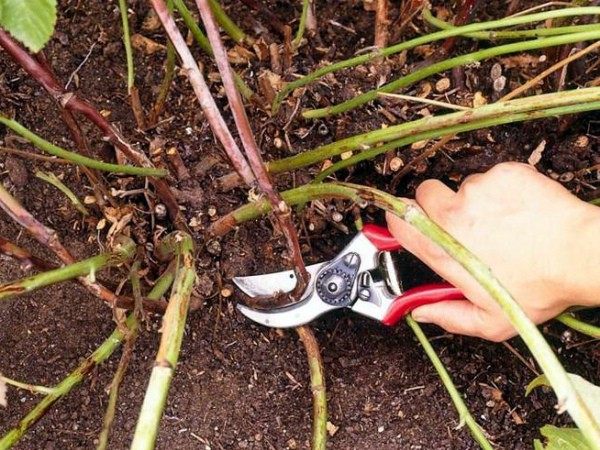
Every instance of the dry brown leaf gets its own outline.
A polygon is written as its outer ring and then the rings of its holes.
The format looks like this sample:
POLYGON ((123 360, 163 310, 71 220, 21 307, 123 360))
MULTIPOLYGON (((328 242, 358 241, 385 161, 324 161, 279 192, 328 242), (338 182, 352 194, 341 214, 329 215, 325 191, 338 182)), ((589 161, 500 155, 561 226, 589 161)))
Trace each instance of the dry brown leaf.
POLYGON ((376 0, 363 0, 363 7, 365 11, 367 11, 371 12, 376 10, 376 0))
POLYGON ((487 104, 488 104, 488 102, 487 98, 483 96, 483 94, 479 91, 478 91, 474 94, 473 101, 473 107, 475 108, 483 106, 487 104))
POLYGON ((144 53, 148 55, 153 54, 157 52, 166 50, 166 46, 158 43, 140 34, 135 34, 131 37, 131 41, 133 48, 144 53))
POLYGON ((231 64, 247 64, 250 60, 255 58, 255 55, 249 50, 241 46, 237 45, 231 49, 227 52, 228 56, 228 59, 231 64))
POLYGON ((504 57, 499 59, 500 64, 506 69, 519 68, 523 68, 529 66, 537 66, 540 61, 540 58, 533 55, 523 54, 521 55, 517 55, 504 57))
POLYGON ((154 31, 158 30, 161 26, 161 22, 156 13, 153 9, 150 9, 142 24, 142 30, 147 31, 154 31))

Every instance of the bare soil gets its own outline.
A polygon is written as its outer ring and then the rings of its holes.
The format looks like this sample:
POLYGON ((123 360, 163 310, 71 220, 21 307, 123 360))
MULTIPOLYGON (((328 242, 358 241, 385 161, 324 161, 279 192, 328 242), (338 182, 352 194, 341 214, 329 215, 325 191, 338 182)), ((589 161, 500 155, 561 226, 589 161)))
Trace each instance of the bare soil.
MULTIPOLYGON (((248 196, 242 188, 223 194, 215 181, 231 170, 216 144, 183 73, 177 74, 160 126, 145 132, 138 131, 126 94, 126 67, 117 2, 62 0, 57 32, 45 52, 59 79, 65 83, 74 72, 71 88, 105 112, 129 140, 148 153, 151 143, 177 148, 194 177, 182 183, 172 178, 188 220, 198 218, 203 226, 193 231, 199 248, 197 293, 204 301, 190 316, 180 360, 163 417, 157 448, 206 449, 310 449, 312 410, 308 371, 302 346, 295 332, 262 328, 244 319, 235 311, 236 296, 224 298, 219 294, 233 276, 279 270, 284 266, 283 243, 267 218, 244 225, 218 242, 221 248, 207 252, 205 230, 210 222, 245 202, 248 196), (206 168, 209 157, 217 163, 206 168)), ((331 449, 477 449, 466 428, 461 428, 454 408, 435 371, 405 324, 391 329, 351 314, 335 313, 313 324, 324 357, 330 422, 338 428, 327 444, 331 449)), ((51 386, 59 381, 113 331, 112 311, 76 283, 63 283, 25 296, 0 302, 0 374, 33 384, 51 386)), ((598 197, 597 181, 579 171, 599 163, 600 116, 590 113, 573 118, 512 125, 465 134, 402 180, 395 193, 410 196, 420 181, 433 176, 455 186, 463 177, 507 160, 525 161, 543 139, 547 145, 538 169, 558 179, 584 200, 598 197)), ((436 327, 425 329, 475 417, 499 449, 528 449, 543 423, 569 424, 569 417, 555 415, 553 394, 539 389, 525 399, 523 390, 536 375, 503 345, 446 334, 436 327)), ((92 206, 92 218, 82 219, 63 196, 33 174, 38 170, 55 172, 81 198, 91 194, 86 178, 72 166, 58 165, 0 154, 0 179, 31 213, 55 230, 79 259, 101 252, 105 230, 97 231, 100 213, 92 206)), ((110 383, 120 356, 118 351, 34 426, 16 449, 93 448, 100 430, 110 383)), ((294 119, 286 133, 293 150, 275 145, 292 110, 272 119, 255 104, 248 109, 266 159, 273 159, 391 123, 383 108, 399 121, 420 117, 423 107, 402 108, 383 102, 313 124, 294 119)), ((372 43, 373 19, 358 0, 318 2, 320 34, 295 57, 293 72, 309 73, 325 58, 331 61, 344 59, 372 43)), ((72 150, 73 143, 52 99, 5 54, 0 52, 0 109, 47 139, 72 150)), ((109 448, 128 448, 157 348, 160 319, 153 316, 139 337, 122 389, 109 448)), ((389 80, 420 60, 411 54, 407 66, 397 68, 398 58, 342 72, 311 87, 304 93, 303 108, 339 102, 356 91, 371 89, 382 75, 389 80)), ((600 346, 553 323, 542 327, 567 369, 600 384, 600 346)), ((309 208, 305 220, 316 228, 301 237, 307 263, 330 258, 349 238, 338 225, 309 208)), ((142 103, 149 111, 162 77, 163 51, 149 55, 136 50, 135 63, 142 103)), ((498 97, 488 76, 492 61, 465 69, 463 86, 451 95, 451 101, 469 98, 476 90, 492 100, 498 97)), ((342 179, 388 189, 393 177, 382 157, 337 175, 342 179)), ((0 411, 0 433, 11 429, 42 397, 10 387, 7 408, 0 411)), ((267 42, 282 40, 260 16, 251 12, 237 0, 223 2, 231 15, 249 34, 264 31, 267 42)), ((55 259, 0 211, 0 235, 49 260, 55 259)), ((139 211, 129 229, 139 244, 153 240, 144 195, 126 197, 139 211)), ((162 31, 141 31, 149 10, 145 1, 130 1, 132 30, 164 44, 162 31)), ((301 2, 265 1, 282 21, 296 26, 301 2)), ((504 59, 507 91, 541 68, 524 64, 510 68, 504 59)), ((269 61, 252 60, 238 68, 251 87, 258 90, 256 74, 271 66, 269 61)), ((88 124, 83 128, 99 158, 114 158, 114 152, 88 124)), ((0 283, 28 274, 13 261, 0 255, 0 283)), ((500 16, 507 2, 492 1, 479 8, 477 20, 500 16)), ((280 189, 307 181, 313 170, 278 177, 280 189)), ((102 272, 100 279, 114 287, 128 276, 125 268, 102 272)), ((33 151, 32 147, 0 128, 0 144, 33 151)), ((140 180, 111 176, 106 181, 116 188, 143 188, 140 180)), ((472 52, 478 43, 459 40, 454 53, 472 52)), ((509 342, 531 365, 535 364, 518 338, 509 342)), ((409 148, 396 152, 406 163, 419 153, 409 148)), ((598 69, 570 82, 573 87, 599 75, 598 69)), ((381 214, 367 209, 362 216, 366 222, 381 220, 381 214)), ((217 72, 208 59, 197 53, 209 72, 217 72)), ((352 231, 352 214, 344 213, 344 223, 352 231)), ((225 105, 217 83, 212 87, 221 105, 225 105)), ((340 202, 323 203, 331 209, 342 210, 340 202)), ((156 227, 169 228, 169 221, 159 220, 156 227)), ((153 265, 148 278, 153 278, 159 268, 153 265)), ((406 38, 417 32, 409 26, 406 38)), ((413 93, 427 87, 419 83, 413 93)), ((594 311, 586 319, 598 320, 594 311)))

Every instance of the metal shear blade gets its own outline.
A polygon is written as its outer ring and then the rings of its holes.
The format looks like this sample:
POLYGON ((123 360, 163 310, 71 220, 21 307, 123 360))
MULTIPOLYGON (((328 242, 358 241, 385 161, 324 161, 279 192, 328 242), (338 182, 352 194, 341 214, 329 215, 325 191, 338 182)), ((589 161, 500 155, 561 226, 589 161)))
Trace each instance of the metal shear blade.
MULTIPOLYGON (((319 270, 329 262, 323 262, 306 267, 311 279, 305 295, 299 302, 269 310, 257 310, 238 303, 237 309, 248 318, 260 324, 271 327, 282 328, 294 327, 306 324, 337 307, 328 305, 315 296, 311 295, 315 277, 319 270)), ((292 270, 288 270, 274 273, 243 277, 236 277, 232 280, 240 290, 250 297, 265 296, 273 296, 280 292, 287 293, 292 291, 296 285, 296 276, 292 270)))
MULTIPOLYGON (((278 272, 252 276, 236 277, 232 280, 239 289, 245 294, 250 297, 274 296, 278 293, 289 293, 295 288, 297 280, 293 270, 287 270, 278 272)), ((325 262, 316 264, 305 267, 309 273, 313 277, 323 265, 328 264, 325 262)))

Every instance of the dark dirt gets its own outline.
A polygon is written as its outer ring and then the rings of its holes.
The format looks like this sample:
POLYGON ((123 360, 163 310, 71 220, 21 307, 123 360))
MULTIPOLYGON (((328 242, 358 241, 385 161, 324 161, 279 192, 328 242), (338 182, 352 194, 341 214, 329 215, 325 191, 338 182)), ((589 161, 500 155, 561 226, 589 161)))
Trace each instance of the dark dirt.
MULTIPOLYGON (((171 119, 145 133, 138 131, 126 97, 126 68, 120 33, 120 21, 116 2, 61 1, 57 34, 45 52, 59 79, 65 81, 89 54, 89 59, 78 72, 71 87, 106 113, 130 141, 146 151, 158 136, 166 148, 175 146, 198 181, 176 182, 188 221, 195 218, 203 225, 193 231, 199 247, 197 292, 205 301, 190 316, 179 364, 161 426, 157 448, 208 449, 262 449, 309 448, 312 420, 310 387, 304 351, 295 332, 267 329, 251 324, 234 310, 238 298, 220 298, 219 291, 233 276, 281 269, 283 244, 267 219, 246 224, 220 241, 220 248, 207 253, 203 231, 209 223, 246 201, 242 189, 224 194, 217 189, 215 180, 231 170, 216 144, 183 74, 178 74, 162 117, 171 119), (217 163, 207 169, 201 162, 213 157, 217 163)), ((325 363, 330 423, 339 428, 327 446, 336 449, 477 449, 467 430, 458 428, 457 414, 436 373, 405 324, 391 330, 353 315, 338 313, 314 323, 325 363)), ((106 338, 114 327, 110 310, 76 283, 63 283, 27 296, 0 302, 0 374, 29 383, 52 386, 72 370, 106 338)), ((525 160, 544 138, 547 145, 538 169, 560 180, 584 199, 598 198, 597 180, 579 171, 599 163, 600 118, 588 113, 569 123, 557 119, 501 127, 465 134, 402 180, 396 193, 409 196, 421 180, 432 176, 456 185, 463 177, 506 160, 525 160)), ((477 420, 500 449, 526 449, 544 423, 569 424, 568 417, 554 415, 553 395, 540 389, 525 399, 524 388, 536 376, 504 346, 446 334, 431 326, 425 329, 477 420)), ((56 229, 69 249, 81 259, 100 252, 106 230, 95 230, 101 215, 93 206, 93 218, 83 220, 64 197, 34 175, 37 170, 54 171, 81 198, 92 194, 84 176, 72 167, 0 155, 0 179, 34 216, 56 229)), ((49 412, 17 445, 18 449, 94 448, 108 398, 106 392, 119 360, 119 351, 49 412)), ((324 59, 341 61, 372 42, 373 13, 365 13, 359 0, 318 4, 321 31, 316 44, 302 47, 294 62, 294 71, 307 73, 324 59)), ((74 147, 54 103, 4 53, 0 53, 0 108, 33 131, 69 149, 74 147)), ((404 108, 383 102, 313 124, 293 121, 287 137, 295 152, 383 125, 395 116, 398 121, 417 118, 422 107, 404 108)), ((158 344, 159 318, 152 318, 138 340, 122 390, 109 448, 128 448, 158 344)), ((307 89, 302 107, 317 107, 349 97, 355 90, 368 90, 384 75, 389 79, 409 68, 397 68, 391 61, 345 71, 307 89)), ((574 333, 566 336, 562 327, 553 323, 543 329, 568 369, 600 384, 600 346, 574 333)), ((309 210, 317 230, 302 238, 307 263, 329 258, 348 238, 330 221, 309 210)), ((274 120, 255 106, 248 111, 267 159, 292 153, 275 145, 291 110, 274 120)), ((136 71, 143 105, 149 110, 162 76, 163 51, 148 56, 136 51, 136 71)), ((12 428, 42 397, 10 387, 7 408, 0 411, 0 433, 12 428)), ((489 99, 496 99, 488 76, 492 61, 464 71, 465 86, 447 99, 461 103, 479 89, 489 99)), ((387 188, 393 177, 381 156, 374 165, 370 161, 338 176, 342 179, 387 188)), ((232 16, 249 32, 267 31, 266 38, 280 42, 280 36, 236 0, 224 2, 232 16)), ((0 235, 47 259, 53 257, 0 212, 0 235)), ((129 229, 141 245, 153 236, 143 195, 126 198, 140 211, 129 229)), ((149 9, 144 1, 130 1, 132 29, 162 43, 163 33, 139 31, 149 9)), ((540 69, 523 65, 505 70, 509 90, 540 69)), ((299 6, 279 1, 266 1, 283 22, 299 17, 299 6)), ((84 129, 99 157, 114 157, 113 151, 87 123, 84 129)), ((16 263, 0 256, 0 283, 25 275, 16 263)), ((271 66, 268 60, 239 66, 252 88, 257 88, 256 74, 271 66)), ((115 188, 131 189, 144 186, 138 180, 111 176, 106 179, 115 188)), ((31 147, 0 128, 0 144, 32 151, 31 147)), ((102 273, 100 278, 114 287, 127 277, 127 268, 102 273)), ((505 2, 493 1, 479 11, 479 19, 496 17, 505 2)), ((278 179, 281 189, 308 178, 310 171, 301 171, 294 177, 285 174, 278 179)), ((478 44, 460 40, 455 53, 469 52, 478 44)), ((419 152, 407 148, 396 153, 407 163, 419 152)), ((529 361, 528 351, 517 338, 510 343, 529 361)), ((362 216, 366 223, 382 217, 369 209, 362 216)), ((598 70, 573 82, 573 86, 599 75, 598 70)), ((212 73, 217 69, 198 55, 212 73)), ((349 212, 343 220, 352 229, 349 212)), ((169 227, 168 222, 159 220, 158 227, 169 227)), ((217 84, 212 90, 222 99, 217 84)), ((152 264, 150 277, 159 270, 152 264)), ((335 209, 339 203, 324 203, 335 209)))

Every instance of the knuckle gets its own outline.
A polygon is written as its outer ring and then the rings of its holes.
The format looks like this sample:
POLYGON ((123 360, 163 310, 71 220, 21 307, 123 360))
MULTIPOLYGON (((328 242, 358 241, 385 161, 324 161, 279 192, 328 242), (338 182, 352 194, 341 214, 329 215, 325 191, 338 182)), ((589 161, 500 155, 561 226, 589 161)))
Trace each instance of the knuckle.
POLYGON ((421 198, 426 195, 434 188, 435 188, 438 183, 438 181, 433 179, 428 179, 419 184, 417 188, 415 193, 417 200, 421 197, 421 198))

